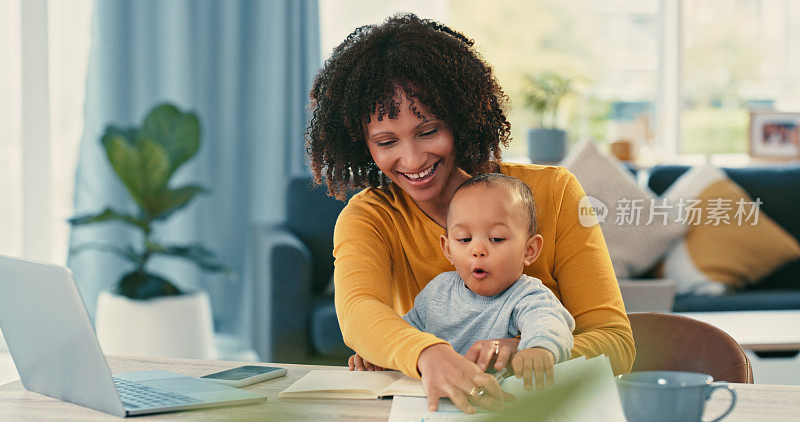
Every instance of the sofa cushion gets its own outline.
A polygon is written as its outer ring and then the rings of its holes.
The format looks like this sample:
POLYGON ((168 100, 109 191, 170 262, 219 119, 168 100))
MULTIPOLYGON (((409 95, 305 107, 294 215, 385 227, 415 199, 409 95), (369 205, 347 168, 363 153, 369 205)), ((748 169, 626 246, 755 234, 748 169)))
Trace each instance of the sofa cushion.
MULTIPOLYGON (((678 293, 697 292, 715 293, 708 286, 715 284, 737 289, 757 282, 787 263, 800 259, 800 243, 772 220, 746 192, 729 178, 723 171, 709 164, 705 164, 692 169, 680 177, 663 195, 681 207, 681 221, 690 228, 684 239, 671 249, 664 262, 664 276, 678 281, 678 293)), ((715 291, 721 293, 724 289, 715 291)))
MULTIPOLYGON (((676 223, 673 213, 669 210, 666 216, 659 215, 659 208, 654 213, 650 203, 656 199, 651 192, 638 186, 630 171, 618 160, 599 151, 593 142, 588 141, 573 148, 562 164, 575 175, 589 198, 592 206, 600 207, 595 201, 602 203, 608 213, 600 212, 598 218, 609 252, 616 276, 620 278, 628 278, 637 277, 650 270, 667 251, 671 244, 685 233, 685 227, 676 223)), ((656 206, 663 206, 656 200, 656 206)))
POLYGON ((345 344, 341 333, 336 315, 334 303, 332 299, 319 299, 314 305, 311 316, 311 339, 314 350, 319 354, 330 357, 341 357, 344 359, 340 365, 346 365, 346 359, 352 352, 345 344))
POLYGON ((797 260, 782 267, 771 274, 758 283, 746 286, 744 290, 772 290, 795 289, 800 289, 800 260, 797 260))
MULTIPOLYGON (((800 205, 800 169, 800 163, 785 164, 742 168, 722 168, 729 178, 742 187, 752 198, 759 198, 762 202, 760 209, 796 239, 800 241, 800 220, 795 216, 800 205)), ((767 290, 791 288, 796 289, 800 288, 800 259, 785 265, 755 284, 746 286, 744 290, 767 290)), ((691 168, 687 166, 669 165, 657 165, 650 170, 649 185, 656 194, 663 194, 682 175, 691 168)))
MULTIPOLYGON (((797 211, 800 207, 800 163, 741 168, 726 168, 722 169, 734 182, 740 186, 753 198, 760 198, 763 203, 761 209, 795 238, 800 240, 800 221, 797 217, 797 211)), ((684 173, 689 170, 690 166, 666 165, 657 165, 651 169, 648 184, 651 190, 658 195, 662 194, 684 173)))
POLYGON ((325 186, 314 186, 310 176, 294 177, 288 185, 287 198, 287 227, 294 234, 307 246, 313 258, 312 287, 315 293, 323 293, 333 271, 333 230, 339 214, 346 204, 327 195, 325 186))
POLYGON ((697 312, 730 311, 800 309, 800 290, 775 290, 773 291, 747 291, 717 296, 695 295, 682 295, 676 297, 673 306, 673 312, 697 312))

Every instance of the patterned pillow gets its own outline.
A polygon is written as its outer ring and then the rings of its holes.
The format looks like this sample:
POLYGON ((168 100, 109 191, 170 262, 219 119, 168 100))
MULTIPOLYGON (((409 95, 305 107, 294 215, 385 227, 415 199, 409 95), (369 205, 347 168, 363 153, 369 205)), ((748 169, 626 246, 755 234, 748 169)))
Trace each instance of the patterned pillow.
POLYGON ((649 190, 638 186, 632 174, 615 158, 601 153, 593 142, 587 141, 574 147, 562 164, 576 176, 596 210, 616 274, 618 278, 635 278, 653 268, 669 249, 672 244, 684 234, 686 228, 675 221, 677 216, 675 209, 671 205, 660 200, 649 190))
POLYGON ((677 284, 676 293, 718 294, 750 284, 755 283, 785 264, 800 258, 800 245, 798 241, 760 210, 758 197, 754 200, 721 170, 707 163, 691 169, 679 178, 663 195, 678 205, 679 219, 688 229, 685 238, 673 247, 667 255, 663 264, 663 276, 675 280, 677 284))

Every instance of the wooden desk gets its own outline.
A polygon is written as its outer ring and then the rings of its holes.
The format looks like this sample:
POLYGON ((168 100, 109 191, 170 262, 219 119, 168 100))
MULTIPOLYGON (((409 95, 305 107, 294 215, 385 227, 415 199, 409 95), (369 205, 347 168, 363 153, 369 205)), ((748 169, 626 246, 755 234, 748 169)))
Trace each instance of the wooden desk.
MULTIPOLYGON (((269 399, 261 403, 220 408, 204 409, 136 417, 135 420, 244 421, 252 420, 289 422, 298 420, 319 421, 339 420, 356 421, 385 421, 389 417, 391 400, 277 400, 276 394, 311 370, 320 368, 346 370, 346 367, 326 367, 303 365, 275 364, 288 368, 288 376, 247 387, 245 389, 265 394, 269 399)), ((25 390, 19 380, 0 386, 0 420, 53 421, 121 421, 119 418, 89 409, 36 394, 25 390)), ((724 421, 728 422, 762 420, 775 421, 796 421, 800 410, 800 386, 780 386, 733 384, 739 396, 737 409, 724 421)), ((113 372, 158 369, 169 370, 192 376, 197 376, 246 364, 241 362, 208 361, 177 359, 159 359, 124 357, 109 357, 108 361, 113 372)), ((727 394, 716 393, 707 407, 706 419, 717 416, 729 404, 727 394)))

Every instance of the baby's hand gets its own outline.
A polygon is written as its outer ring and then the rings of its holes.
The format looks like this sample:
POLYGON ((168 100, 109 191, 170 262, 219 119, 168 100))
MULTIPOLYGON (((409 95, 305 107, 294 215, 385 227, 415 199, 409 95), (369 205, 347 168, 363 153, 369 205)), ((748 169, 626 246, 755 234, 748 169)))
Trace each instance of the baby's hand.
POLYGON ((387 369, 373 364, 367 361, 357 354, 353 354, 348 361, 349 370, 351 371, 355 370, 360 371, 384 371, 387 369))
POLYGON ((535 375, 536 385, 537 390, 544 389, 544 380, 546 375, 547 381, 547 385, 553 385, 553 370, 555 359, 553 354, 544 348, 534 347, 518 351, 512 360, 512 367, 517 378, 523 377, 524 381, 524 388, 527 390, 532 390, 532 376, 535 375))

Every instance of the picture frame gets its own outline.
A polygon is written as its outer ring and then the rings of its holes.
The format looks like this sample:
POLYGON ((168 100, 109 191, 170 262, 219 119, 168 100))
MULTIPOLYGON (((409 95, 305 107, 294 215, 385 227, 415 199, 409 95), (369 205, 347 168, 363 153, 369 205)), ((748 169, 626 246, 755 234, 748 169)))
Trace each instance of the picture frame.
POLYGON ((756 111, 751 111, 749 123, 749 153, 751 157, 778 160, 793 160, 800 159, 800 112, 756 111))

